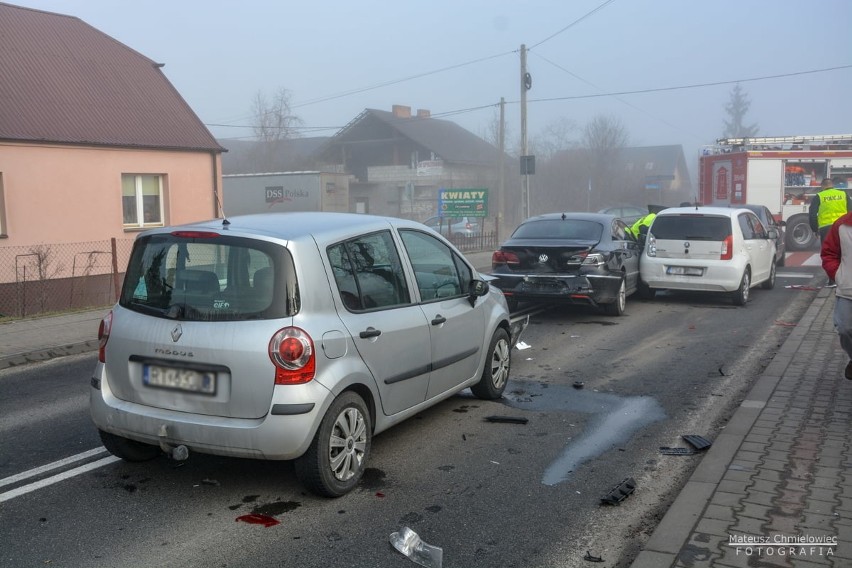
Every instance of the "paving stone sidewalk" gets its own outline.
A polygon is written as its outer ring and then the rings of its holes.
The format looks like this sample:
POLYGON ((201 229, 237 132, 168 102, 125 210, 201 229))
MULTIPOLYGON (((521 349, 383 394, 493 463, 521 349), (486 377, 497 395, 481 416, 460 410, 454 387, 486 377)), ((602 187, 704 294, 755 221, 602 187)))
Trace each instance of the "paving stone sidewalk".
POLYGON ((822 290, 710 449, 633 564, 631 568, 775 567, 852 566, 852 400, 852 383, 842 376, 848 359, 840 347, 833 323, 834 291, 827 288, 822 290))

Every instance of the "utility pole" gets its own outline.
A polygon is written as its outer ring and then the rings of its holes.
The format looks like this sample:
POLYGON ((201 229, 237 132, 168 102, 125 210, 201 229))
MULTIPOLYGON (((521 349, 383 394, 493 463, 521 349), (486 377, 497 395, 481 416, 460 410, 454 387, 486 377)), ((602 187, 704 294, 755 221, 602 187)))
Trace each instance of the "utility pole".
POLYGON ((527 170, 528 143, 527 128, 527 91, 531 86, 531 80, 526 68, 526 49, 525 44, 522 44, 520 49, 521 57, 520 79, 521 97, 521 115, 522 165, 521 172, 523 176, 522 181, 522 197, 523 219, 529 218, 530 214, 529 183, 529 174, 527 170))
POLYGON ((505 223, 505 166, 504 162, 505 152, 505 99, 501 96, 500 103, 500 120, 498 130, 498 148, 499 152, 498 159, 498 174, 497 219, 497 231, 499 240, 500 230, 501 226, 505 223))

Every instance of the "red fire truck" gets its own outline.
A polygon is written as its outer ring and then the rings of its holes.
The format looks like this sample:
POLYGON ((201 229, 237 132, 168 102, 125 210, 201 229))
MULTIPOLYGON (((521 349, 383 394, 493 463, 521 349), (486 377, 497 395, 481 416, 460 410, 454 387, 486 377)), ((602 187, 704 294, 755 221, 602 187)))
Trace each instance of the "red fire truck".
POLYGON ((852 134, 837 135, 718 139, 716 144, 704 147, 700 156, 699 171, 700 203, 707 205, 735 206, 739 204, 765 205, 777 219, 786 223, 786 243, 789 251, 804 250, 817 246, 818 239, 808 225, 808 210, 810 198, 819 191, 822 180, 826 177, 832 178, 837 188, 852 188, 852 134))

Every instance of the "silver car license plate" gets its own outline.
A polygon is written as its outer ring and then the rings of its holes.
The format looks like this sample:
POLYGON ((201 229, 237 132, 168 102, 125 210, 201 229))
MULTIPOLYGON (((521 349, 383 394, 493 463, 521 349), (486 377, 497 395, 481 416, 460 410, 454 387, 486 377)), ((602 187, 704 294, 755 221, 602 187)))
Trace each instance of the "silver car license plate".
POLYGON ((205 372, 183 368, 167 367, 145 364, 143 368, 143 381, 146 386, 213 395, 216 391, 216 374, 212 372, 205 372))

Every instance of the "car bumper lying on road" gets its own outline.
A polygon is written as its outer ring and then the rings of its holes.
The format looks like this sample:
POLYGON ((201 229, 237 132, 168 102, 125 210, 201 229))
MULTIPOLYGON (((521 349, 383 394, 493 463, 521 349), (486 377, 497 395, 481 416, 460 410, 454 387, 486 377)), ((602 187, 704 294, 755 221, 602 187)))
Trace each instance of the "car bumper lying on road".
POLYGON ((617 276, 595 275, 546 275, 538 276, 534 275, 512 276, 496 274, 497 281, 493 283, 503 291, 504 295, 519 301, 546 302, 554 302, 591 305, 595 306, 614 302, 617 298, 622 279, 617 276))

